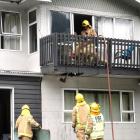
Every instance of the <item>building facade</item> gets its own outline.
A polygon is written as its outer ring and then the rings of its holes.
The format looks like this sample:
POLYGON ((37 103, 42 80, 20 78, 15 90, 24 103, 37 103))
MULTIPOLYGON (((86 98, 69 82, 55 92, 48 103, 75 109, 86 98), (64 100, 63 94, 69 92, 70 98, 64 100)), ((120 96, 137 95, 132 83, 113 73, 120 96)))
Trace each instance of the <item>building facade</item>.
POLYGON ((131 5, 125 1, 99 0, 81 0, 69 1, 65 0, 39 1, 26 0, 18 3, 8 1, 1 1, 0 12, 1 19, 0 40, 0 66, 1 72, 0 81, 0 87, 1 91, 0 95, 3 99, 2 106, 3 110, 6 98, 4 94, 9 93, 8 98, 10 104, 5 107, 9 108, 8 116, 12 123, 7 124, 7 132, 2 128, 4 134, 9 134, 10 132, 13 140, 14 121, 19 114, 21 105, 25 103, 29 104, 36 119, 41 123, 43 129, 49 129, 51 133, 51 140, 68 140, 75 139, 75 135, 71 126, 71 115, 72 109, 75 103, 74 98, 77 91, 83 94, 86 100, 89 104, 94 101, 100 102, 102 112, 105 117, 105 139, 112 140, 111 121, 109 109, 109 90, 111 90, 112 100, 112 109, 114 129, 115 139, 120 140, 127 140, 131 139, 138 140, 140 135, 139 133, 140 125, 139 119, 140 113, 139 109, 140 89, 139 83, 140 75, 140 28, 139 30, 140 18, 139 5, 136 1, 131 5), (92 38, 80 36, 82 21, 87 19, 98 34, 98 37, 92 38), (95 47, 98 59, 94 59, 93 52, 93 47, 95 47), (83 45, 86 49, 76 50, 83 45), (108 73, 110 77, 108 82, 108 73))

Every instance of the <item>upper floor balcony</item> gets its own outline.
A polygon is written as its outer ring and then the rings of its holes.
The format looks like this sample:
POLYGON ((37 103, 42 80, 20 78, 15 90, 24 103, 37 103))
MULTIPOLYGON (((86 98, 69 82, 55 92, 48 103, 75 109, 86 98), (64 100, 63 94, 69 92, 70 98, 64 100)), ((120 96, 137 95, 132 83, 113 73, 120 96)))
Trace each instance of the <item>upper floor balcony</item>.
POLYGON ((99 74, 104 74, 106 73, 106 69, 107 63, 108 62, 109 69, 111 74, 114 75, 140 75, 140 41, 128 40, 116 39, 112 38, 94 37, 90 37, 78 35, 73 35, 61 33, 62 34, 58 33, 41 38, 40 43, 40 63, 43 74, 63 74, 68 73, 66 74, 76 73, 88 75, 99 74))

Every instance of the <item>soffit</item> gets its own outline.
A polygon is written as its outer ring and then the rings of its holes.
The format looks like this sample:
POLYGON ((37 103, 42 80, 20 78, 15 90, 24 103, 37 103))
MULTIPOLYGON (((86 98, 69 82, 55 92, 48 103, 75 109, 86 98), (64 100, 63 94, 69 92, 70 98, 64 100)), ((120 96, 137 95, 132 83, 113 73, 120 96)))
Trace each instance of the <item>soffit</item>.
POLYGON ((121 0, 119 1, 123 1, 128 5, 140 11, 140 3, 135 0, 121 0))

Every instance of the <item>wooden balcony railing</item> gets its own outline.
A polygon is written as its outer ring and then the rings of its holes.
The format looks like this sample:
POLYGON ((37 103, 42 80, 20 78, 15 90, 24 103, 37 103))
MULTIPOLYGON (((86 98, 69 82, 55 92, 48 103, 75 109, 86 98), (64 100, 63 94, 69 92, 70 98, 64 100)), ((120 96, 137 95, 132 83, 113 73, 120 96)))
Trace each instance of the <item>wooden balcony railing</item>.
POLYGON ((57 33, 41 38, 40 43, 40 65, 45 67, 51 65, 55 67, 60 66, 69 66, 76 67, 74 66, 83 67, 89 67, 87 68, 94 67, 98 67, 98 68, 107 66, 106 65, 107 60, 108 61, 110 70, 112 68, 133 69, 137 70, 140 69, 140 43, 139 41, 129 40, 115 39, 99 37, 87 37, 79 35, 61 34, 57 33))

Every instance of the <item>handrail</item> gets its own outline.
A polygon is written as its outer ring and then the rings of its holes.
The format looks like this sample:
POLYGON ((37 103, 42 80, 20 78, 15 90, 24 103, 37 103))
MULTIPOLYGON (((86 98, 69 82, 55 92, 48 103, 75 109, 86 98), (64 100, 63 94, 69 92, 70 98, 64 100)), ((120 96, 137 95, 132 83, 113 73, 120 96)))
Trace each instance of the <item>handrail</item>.
POLYGON ((117 39, 111 38, 105 38, 106 43, 107 47, 107 51, 104 47, 104 38, 100 37, 87 37, 80 35, 74 35, 62 33, 56 33, 51 35, 41 38, 40 43, 40 65, 43 66, 53 65, 56 66, 64 66, 69 65, 69 66, 90 67, 105 67, 106 65, 106 59, 105 52, 108 51, 108 59, 109 67, 112 68, 125 68, 139 69, 140 67, 140 41, 128 40, 117 39), (123 57, 123 53, 131 47, 129 46, 133 46, 133 49, 131 49, 131 53, 129 53, 129 57, 123 57))

